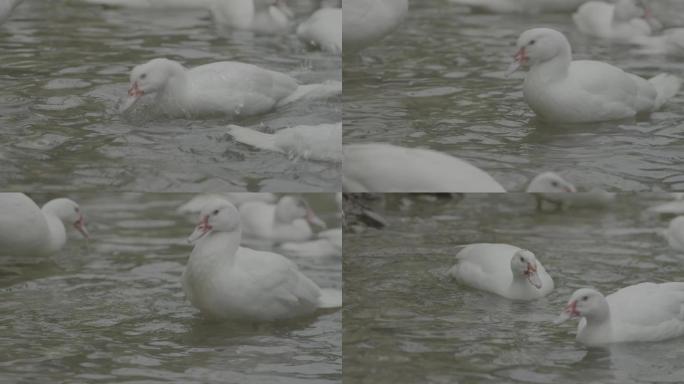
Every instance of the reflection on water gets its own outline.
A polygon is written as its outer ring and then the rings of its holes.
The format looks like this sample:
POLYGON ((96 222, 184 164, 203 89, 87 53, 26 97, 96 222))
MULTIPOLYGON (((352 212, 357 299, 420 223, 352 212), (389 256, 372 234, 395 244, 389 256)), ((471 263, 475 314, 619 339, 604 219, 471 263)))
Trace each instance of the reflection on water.
POLYGON ((647 120, 568 126, 542 123, 536 119, 522 97, 523 72, 505 79, 504 72, 511 61, 518 35, 532 26, 549 26, 567 33, 576 58, 602 60, 647 78, 663 71, 682 76, 680 60, 668 57, 643 55, 623 46, 607 44, 581 35, 575 29, 569 15, 491 15, 462 13, 462 9, 438 0, 412 2, 408 20, 392 35, 379 44, 364 51, 361 59, 344 60, 345 143, 384 142, 411 147, 427 147, 467 159, 491 173, 508 191, 523 191, 530 178, 543 171, 556 170, 577 185, 615 190, 684 190, 682 168, 684 97, 678 95, 660 112, 655 113, 647 120))
MULTIPOLYGON (((0 259, 0 368, 4 382, 116 382, 152 380, 156 382, 315 383, 339 383, 341 379, 341 311, 325 312, 309 318, 273 324, 247 324, 207 321, 185 300, 179 278, 192 248, 185 241, 194 228, 196 218, 179 216, 174 210, 192 196, 169 194, 95 194, 82 193, 69 196, 79 203, 87 216, 92 238, 88 244, 74 235, 63 251, 49 258, 34 260, 0 259)), ((335 258, 314 259, 295 256, 291 257, 304 273, 322 287, 341 289, 341 262, 335 258)), ((337 226, 339 221, 333 195, 306 195, 307 199, 329 226, 337 226)), ((31 194, 36 201, 44 202, 55 195, 31 194)))
POLYGON ((387 198, 386 208, 378 208, 390 224, 386 229, 345 235, 344 264, 345 307, 344 314, 344 374, 347 379, 375 383, 408 382, 450 383, 455 381, 496 383, 512 381, 543 383, 625 383, 680 382, 684 372, 681 366, 683 339, 654 343, 620 345, 605 349, 589 349, 574 341, 576 322, 570 321, 560 326, 552 324, 574 289, 591 285, 607 294, 619 288, 645 281, 684 281, 684 256, 670 249, 659 231, 667 227, 668 220, 645 212, 647 208, 669 198, 665 195, 623 195, 611 206, 601 209, 571 209, 561 212, 536 212, 534 197, 520 194, 504 195, 468 195, 460 201, 423 201, 394 195, 387 198), (513 302, 494 295, 458 285, 446 275, 461 245, 477 242, 496 242, 513 244, 533 251, 555 280, 556 289, 547 297, 531 302, 513 302))
MULTIPOLYGON (((256 36, 250 33, 218 31, 205 12, 150 12, 86 5, 80 1, 27 1, 17 8, 11 19, 0 27, 0 49, 4 53, 0 78, 0 122, 3 132, 0 142, 0 159, 4 160, 0 174, 0 184, 17 189, 94 189, 153 191, 195 191, 221 188, 225 190, 314 191, 335 191, 339 189, 339 165, 302 160, 290 161, 283 155, 253 149, 235 142, 226 134, 228 122, 273 131, 301 124, 338 123, 341 119, 340 101, 335 99, 296 103, 273 113, 232 122, 221 118, 198 120, 150 118, 150 114, 125 119, 118 112, 120 98, 125 97, 131 68, 158 56, 179 61, 189 67, 224 60, 242 61, 291 74, 304 83, 317 83, 329 80, 341 80, 341 59, 320 52, 310 51, 292 34, 285 36, 256 36)), ((311 8, 303 2, 296 9, 301 20, 311 8)))

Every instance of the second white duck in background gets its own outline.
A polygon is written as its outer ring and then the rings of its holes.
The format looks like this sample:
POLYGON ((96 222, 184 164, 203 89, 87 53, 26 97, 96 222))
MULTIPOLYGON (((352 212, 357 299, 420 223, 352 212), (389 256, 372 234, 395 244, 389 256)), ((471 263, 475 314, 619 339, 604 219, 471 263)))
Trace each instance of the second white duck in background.
POLYGON ((328 8, 324 7, 316 11, 306 20, 297 27, 297 35, 300 40, 306 44, 313 46, 338 56, 342 54, 343 43, 342 40, 342 9, 338 8, 328 8))
POLYGON ((313 232, 311 225, 322 227, 326 226, 325 222, 318 217, 303 198, 294 196, 282 196, 276 204, 271 204, 260 202, 249 202, 240 206, 240 210, 243 232, 246 238, 265 240, 275 243, 279 243, 291 241, 305 241, 313 238, 313 232))
POLYGON ((582 5, 573 16, 573 20, 578 29, 583 33, 587 35, 620 42, 628 42, 638 36, 649 36, 652 32, 651 27, 645 18, 646 12, 644 8, 637 4, 636 0, 618 0, 614 5, 603 1, 591 1, 582 5))
POLYGON ((408 0, 343 0, 343 49, 345 54, 357 52, 379 41, 397 28, 408 14, 408 0))

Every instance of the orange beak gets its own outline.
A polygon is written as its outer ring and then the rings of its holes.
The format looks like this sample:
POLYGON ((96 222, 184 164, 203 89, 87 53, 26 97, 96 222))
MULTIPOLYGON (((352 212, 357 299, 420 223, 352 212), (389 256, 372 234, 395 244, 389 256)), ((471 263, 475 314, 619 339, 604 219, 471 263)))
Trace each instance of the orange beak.
POLYGON ((83 238, 89 239, 89 234, 85 226, 85 217, 81 214, 76 222, 74 222, 73 227, 85 237, 83 238))

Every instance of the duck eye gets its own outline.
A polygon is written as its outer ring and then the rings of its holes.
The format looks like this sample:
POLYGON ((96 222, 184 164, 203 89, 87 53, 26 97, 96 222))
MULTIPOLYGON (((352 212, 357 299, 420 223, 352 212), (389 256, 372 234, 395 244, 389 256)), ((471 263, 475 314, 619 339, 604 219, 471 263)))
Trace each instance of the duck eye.
POLYGON ((554 181, 550 184, 553 185, 551 186, 558 187, 558 182, 554 181))
POLYGON ((530 45, 534 45, 536 43, 536 39, 535 41, 534 39, 530 41, 529 44, 530 45))
POLYGON ((218 209, 213 211, 213 215, 218 215, 219 211, 218 209))
POLYGON ((520 260, 522 262, 524 262, 525 261, 523 257, 521 255, 520 260))
POLYGON ((588 296, 584 296, 582 299, 583 301, 587 301, 588 300, 588 296))
POLYGON ((140 79, 145 79, 147 75, 145 74, 147 73, 144 73, 140 75, 140 79))

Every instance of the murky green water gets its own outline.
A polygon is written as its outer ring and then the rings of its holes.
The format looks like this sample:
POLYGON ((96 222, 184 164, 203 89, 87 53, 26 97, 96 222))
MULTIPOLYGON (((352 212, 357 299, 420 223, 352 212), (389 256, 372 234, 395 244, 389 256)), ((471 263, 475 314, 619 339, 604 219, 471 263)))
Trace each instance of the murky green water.
POLYGON ((684 281, 684 256, 672 251, 658 233, 670 221, 646 213, 645 209, 668 197, 644 194, 620 196, 613 207, 603 210, 570 210, 563 212, 538 213, 532 196, 511 194, 507 195, 470 195, 460 202, 434 203, 419 202, 409 209, 401 210, 392 205, 383 213, 390 223, 384 231, 369 230, 361 234, 346 234, 344 256, 344 379, 356 383, 513 383, 681 383, 684 377, 682 338, 659 343, 627 344, 605 349, 588 349, 574 341, 576 320, 559 326, 552 324, 575 289, 591 285, 606 293, 640 282, 684 281), (509 243, 532 250, 555 280, 556 289, 545 298, 531 302, 515 302, 459 285, 446 276, 460 245, 478 242, 509 243))
MULTIPOLYGON (((316 83, 328 80, 341 80, 341 62, 339 58, 305 48, 294 34, 283 36, 255 36, 249 33, 230 33, 216 29, 206 12, 146 12, 87 5, 77 0, 28 1, 18 7, 10 20, 0 27, 0 124, 3 134, 0 138, 0 186, 18 190, 75 190, 172 191, 204 191, 209 189, 292 192, 297 191, 339 191, 339 165, 305 160, 291 161, 281 154, 259 151, 235 142, 226 133, 227 119, 195 120, 147 118, 147 114, 125 120, 118 112, 119 99, 127 95, 129 71, 132 67, 156 57, 166 57, 180 61, 189 67, 224 60, 244 61, 293 75, 303 83, 316 83)), ((334 123, 341 120, 341 100, 331 100, 297 103, 275 112, 233 122, 245 126, 262 126, 269 131, 302 124, 334 123)), ((300 21, 312 10, 309 2, 292 2, 300 21)))
MULTIPOLYGON (((171 194, 97 194, 81 193, 69 195, 78 202, 87 216, 92 239, 88 243, 73 234, 64 250, 50 258, 18 260, 4 257, 0 259, 0 382, 48 383, 67 382, 112 383, 134 382, 215 383, 339 383, 341 379, 341 315, 339 311, 301 320, 270 325, 257 325, 207 321, 185 300, 179 278, 192 248, 185 241, 195 226, 195 219, 175 214, 176 208, 192 196, 171 194)), ((341 263, 339 259, 308 259, 294 256, 294 260, 303 272, 321 286, 341 289, 341 263)), ((340 225, 336 205, 332 195, 305 195, 312 206, 331 227, 340 225)), ((56 195, 32 194, 32 198, 41 203, 56 195)))
POLYGON ((660 112, 654 113, 649 120, 594 124, 566 127, 538 122, 522 97, 523 72, 506 79, 503 74, 511 60, 518 35, 526 29, 537 26, 549 26, 563 31, 569 38, 577 58, 605 61, 640 75, 649 77, 663 71, 683 76, 681 59, 640 54, 628 47, 609 44, 578 34, 569 15, 488 15, 464 13, 463 9, 439 0, 412 1, 408 19, 396 32, 379 44, 364 51, 361 59, 344 61, 345 143, 384 142, 411 147, 425 147, 443 151, 468 160, 489 172, 509 191, 522 191, 533 176, 543 171, 557 171, 576 184, 613 190, 650 191, 684 190, 684 180, 682 152, 684 148, 684 96, 680 93, 660 112))

